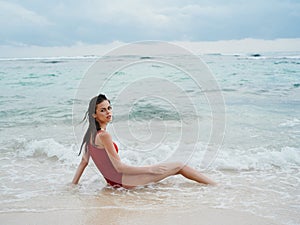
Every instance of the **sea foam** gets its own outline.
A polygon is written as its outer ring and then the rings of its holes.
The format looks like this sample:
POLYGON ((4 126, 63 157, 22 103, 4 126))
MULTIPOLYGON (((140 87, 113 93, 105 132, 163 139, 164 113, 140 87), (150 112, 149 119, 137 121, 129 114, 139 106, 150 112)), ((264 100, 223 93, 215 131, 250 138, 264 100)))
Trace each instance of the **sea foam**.
POLYGON ((299 149, 292 147, 285 146, 279 150, 274 150, 261 147, 250 149, 246 152, 237 149, 221 150, 213 165, 214 169, 239 171, 244 170, 265 170, 277 168, 285 169, 298 168, 300 164, 300 158, 299 149))
MULTIPOLYGON (((300 165, 300 156, 299 149, 287 146, 277 150, 273 149, 269 149, 265 147, 259 147, 246 150, 236 149, 221 149, 216 156, 215 160, 211 166, 213 169, 222 170, 231 170, 235 171, 248 170, 265 170, 277 168, 282 169, 298 168, 300 165)), ((70 166, 78 165, 78 146, 74 144, 70 145, 64 145, 51 138, 50 139, 32 140, 21 139, 15 144, 15 148, 17 148, 17 157, 33 158, 46 157, 50 160, 55 160, 59 161, 63 164, 70 166)), ((143 164, 146 162, 149 164, 158 163, 159 156, 155 157, 151 152, 143 153, 142 159, 140 159, 141 155, 139 151, 126 151, 126 149, 120 149, 120 154, 122 157, 122 161, 128 164, 132 164, 136 165, 143 164), (151 160, 154 156, 157 160, 151 160), (137 163, 137 158, 139 162, 137 163)), ((196 151, 191 158, 188 163, 195 167, 200 166, 204 148, 198 155, 196 151)), ((161 155, 161 160, 167 156, 165 155, 172 155, 172 147, 164 146, 165 156, 161 155)), ((201 148, 205 147, 200 142, 198 146, 202 146, 201 148)))
POLYGON ((19 140, 19 144, 18 144, 21 148, 20 147, 17 151, 17 156, 22 157, 41 157, 46 156, 46 157, 60 161, 68 165, 73 165, 77 163, 77 146, 73 144, 71 145, 66 146, 58 142, 51 138, 47 139, 37 140, 29 140, 23 139, 19 140))

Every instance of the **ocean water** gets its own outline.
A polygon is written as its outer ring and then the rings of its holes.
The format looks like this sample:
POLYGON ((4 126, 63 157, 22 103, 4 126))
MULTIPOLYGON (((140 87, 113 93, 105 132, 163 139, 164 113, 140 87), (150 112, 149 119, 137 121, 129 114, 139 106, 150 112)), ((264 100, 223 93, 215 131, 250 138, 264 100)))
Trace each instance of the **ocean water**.
MULTIPOLYGON (((300 205, 300 53, 296 52, 286 53, 265 53, 258 57, 247 55, 230 55, 214 54, 201 56, 202 60, 208 65, 218 83, 224 97, 226 114, 226 128, 222 145, 212 163, 203 172, 220 184, 215 187, 206 187, 179 177, 171 177, 159 183, 128 191, 108 188, 92 162, 86 170, 78 186, 74 187, 70 183, 80 159, 78 155, 78 137, 74 136, 72 119, 74 102, 87 108, 88 98, 85 103, 76 99, 79 85, 87 71, 96 61, 97 57, 14 59, 0 59, 0 134, 0 194, 1 213, 16 212, 40 212, 64 209, 100 208, 125 208, 135 210, 145 210, 153 208, 176 208, 179 202, 183 210, 196 209, 202 207, 232 209, 248 212, 274 220, 279 224, 295 225, 300 223, 299 211, 300 205), (70 204, 70 199, 82 199, 99 199, 85 205, 70 204), (51 202, 54 196, 59 196, 55 203, 51 202)), ((135 124, 153 119, 153 114, 161 123, 166 122, 172 129, 166 131, 166 143, 160 146, 159 151, 134 151, 144 145, 135 141, 123 143, 116 134, 116 140, 119 145, 121 159, 128 164, 140 165, 159 162, 172 154, 179 134, 178 130, 182 124, 178 122, 180 115, 162 99, 153 98, 143 99, 131 107, 130 127, 135 130, 135 124)), ((210 135, 205 121, 210 121, 210 114, 204 99, 199 106, 203 111, 199 117, 203 127, 197 148, 188 162, 193 167, 201 169, 201 149, 205 148, 204 140, 210 135)), ((150 72, 164 71, 172 80, 181 83, 187 83, 186 90, 191 96, 198 96, 199 92, 179 73, 169 68, 161 68, 151 61, 147 65, 150 72)), ((112 100, 112 106, 117 105, 113 124, 115 128, 128 126, 128 107, 112 100)), ((125 79, 121 77, 130 72, 130 68, 118 72, 119 79, 111 81, 104 92, 109 96, 117 96, 125 79)), ((148 130, 138 132, 136 139, 146 138, 148 130)), ((135 68, 135 76, 144 73, 143 68, 135 68)), ((159 136, 165 133, 159 129, 153 132, 159 136)), ((115 60, 122 60, 130 56, 122 56, 115 60)), ((117 135, 127 136, 125 132, 117 135)), ((186 105, 186 111, 191 109, 186 105)))

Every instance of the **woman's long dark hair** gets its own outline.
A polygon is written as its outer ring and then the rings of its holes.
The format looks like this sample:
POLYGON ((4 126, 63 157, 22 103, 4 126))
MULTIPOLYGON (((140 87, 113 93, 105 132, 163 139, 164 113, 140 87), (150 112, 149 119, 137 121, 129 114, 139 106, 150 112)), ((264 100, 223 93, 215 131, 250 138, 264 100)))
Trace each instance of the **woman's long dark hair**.
POLYGON ((88 120, 89 125, 87 130, 83 138, 82 144, 81 145, 80 150, 78 155, 80 155, 82 151, 83 146, 85 150, 86 153, 88 144, 89 143, 91 138, 92 138, 92 143, 94 143, 97 131, 101 130, 100 124, 99 124, 93 116, 96 112, 96 106, 106 100, 110 103, 110 102, 105 95, 101 94, 100 94, 97 96, 92 98, 90 101, 89 105, 88 110, 85 114, 83 121, 88 120))

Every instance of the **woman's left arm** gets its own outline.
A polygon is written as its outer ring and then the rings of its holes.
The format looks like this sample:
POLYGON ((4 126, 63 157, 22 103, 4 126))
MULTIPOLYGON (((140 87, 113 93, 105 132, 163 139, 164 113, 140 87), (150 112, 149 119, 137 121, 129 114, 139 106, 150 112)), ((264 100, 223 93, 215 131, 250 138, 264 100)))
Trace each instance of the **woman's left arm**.
POLYGON ((78 184, 79 180, 83 173, 85 169, 88 164, 90 156, 89 152, 87 152, 89 151, 85 152, 79 165, 72 181, 73 184, 78 184))

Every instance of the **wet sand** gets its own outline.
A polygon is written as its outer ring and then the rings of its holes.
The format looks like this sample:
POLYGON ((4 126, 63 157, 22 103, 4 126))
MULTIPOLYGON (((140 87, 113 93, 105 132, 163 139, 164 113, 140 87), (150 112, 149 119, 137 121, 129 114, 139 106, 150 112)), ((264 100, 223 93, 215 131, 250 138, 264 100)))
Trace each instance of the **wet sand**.
POLYGON ((226 225, 230 225, 234 224, 241 225, 275 225, 276 223, 270 220, 253 215, 249 213, 241 212, 225 209, 212 209, 208 208, 204 209, 196 209, 193 211, 176 210, 172 209, 161 210, 137 210, 115 209, 106 209, 100 208, 98 209, 92 209, 86 210, 82 209, 74 210, 64 210, 41 212, 20 212, 4 213, 0 214, 0 218, 1 224, 17 225, 22 224, 32 225, 37 224, 51 225, 56 224, 72 225, 83 224, 98 225, 100 224, 127 225, 164 224, 168 225, 175 224, 179 224, 200 225, 198 224, 213 225, 219 224, 226 225))

